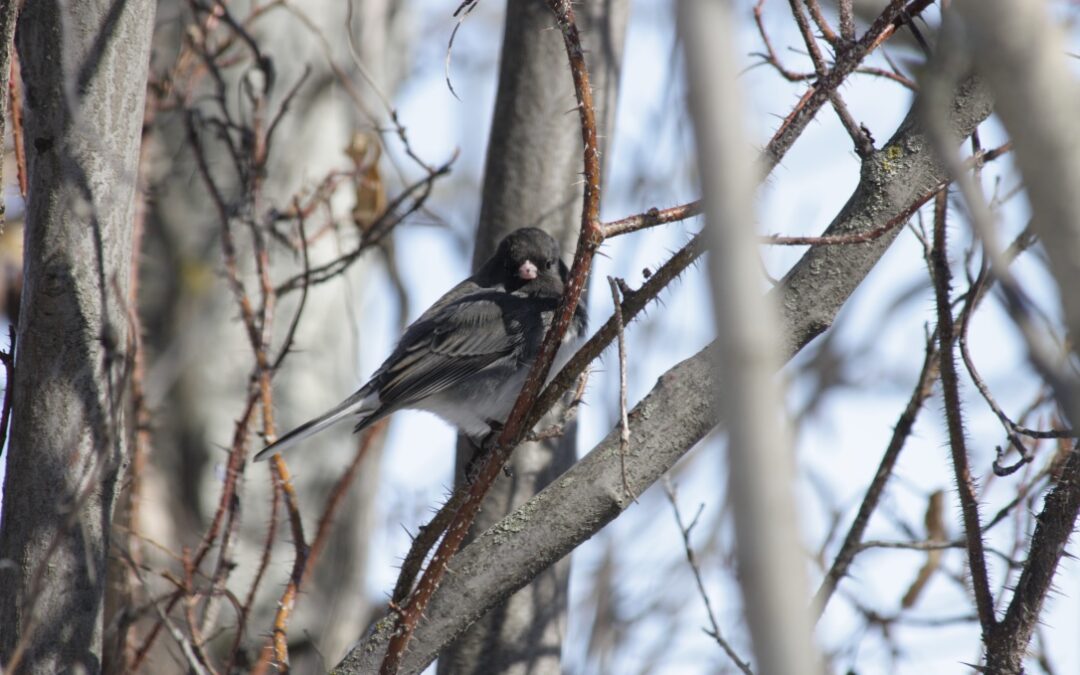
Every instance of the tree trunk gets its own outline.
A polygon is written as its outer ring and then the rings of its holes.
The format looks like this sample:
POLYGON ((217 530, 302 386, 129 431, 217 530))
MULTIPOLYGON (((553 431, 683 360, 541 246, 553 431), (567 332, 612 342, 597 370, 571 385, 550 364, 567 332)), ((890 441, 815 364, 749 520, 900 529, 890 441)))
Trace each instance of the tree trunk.
MULTIPOLYGON (((560 241, 566 262, 570 262, 580 228, 582 201, 580 181, 583 148, 578 117, 573 114, 575 96, 562 35, 546 2, 539 0, 508 3, 498 91, 486 163, 484 190, 474 258, 474 268, 490 256, 503 236, 522 226, 541 227, 560 241)), ((565 627, 569 557, 546 570, 529 585, 491 611, 439 657, 439 675, 470 673, 561 673, 560 654, 565 627)), ((519 445, 511 460, 512 478, 500 479, 490 492, 470 534, 469 541, 536 494, 576 460, 576 425, 570 424, 561 439, 519 445)), ((621 60, 629 3, 621 0, 613 3, 588 2, 578 6, 578 17, 594 86, 601 137, 611 140, 621 60)), ((458 477, 475 450, 466 442, 458 443, 458 477)))
POLYGON ((13 413, 0 536, 0 556, 8 563, 0 573, 0 657, 8 672, 50 673, 101 670, 105 576, 113 504, 126 458, 123 404, 129 340, 128 307, 136 181, 154 4, 146 0, 123 3, 95 0, 65 3, 42 1, 27 3, 20 19, 18 45, 25 84, 30 185, 25 242, 24 291, 18 329, 18 355, 13 382, 13 413))

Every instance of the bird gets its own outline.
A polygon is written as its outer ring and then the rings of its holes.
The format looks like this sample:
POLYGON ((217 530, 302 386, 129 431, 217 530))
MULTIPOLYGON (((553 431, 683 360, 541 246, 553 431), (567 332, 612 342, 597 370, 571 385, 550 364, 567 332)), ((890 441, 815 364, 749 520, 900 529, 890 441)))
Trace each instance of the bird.
MULTIPOLYGON (((354 417, 354 434, 400 409, 416 409, 434 413, 459 429, 477 447, 483 447, 484 440, 506 420, 550 326, 570 272, 555 241, 546 231, 533 227, 515 229, 501 241, 495 253, 472 275, 449 290, 407 327, 392 353, 363 386, 332 409, 286 433, 255 455, 256 462, 296 446, 302 441, 347 418, 354 417)), ((558 352, 549 380, 575 351, 587 328, 586 310, 579 304, 558 352)))

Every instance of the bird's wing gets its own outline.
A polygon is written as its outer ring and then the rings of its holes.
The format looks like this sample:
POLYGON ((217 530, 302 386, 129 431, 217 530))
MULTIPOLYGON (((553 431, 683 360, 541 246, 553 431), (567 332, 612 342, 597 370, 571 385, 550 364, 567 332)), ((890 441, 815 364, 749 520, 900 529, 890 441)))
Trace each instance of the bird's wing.
POLYGON ((405 406, 446 389, 498 362, 513 363, 520 358, 526 339, 525 331, 529 312, 524 310, 524 298, 500 292, 482 291, 460 298, 410 326, 395 351, 380 370, 377 388, 380 400, 384 408, 393 409, 405 406))

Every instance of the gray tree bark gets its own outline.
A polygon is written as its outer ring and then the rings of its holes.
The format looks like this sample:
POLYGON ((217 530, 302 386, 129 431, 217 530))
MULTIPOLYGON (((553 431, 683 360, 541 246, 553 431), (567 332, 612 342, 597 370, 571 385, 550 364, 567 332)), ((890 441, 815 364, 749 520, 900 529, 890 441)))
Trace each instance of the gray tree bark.
MULTIPOLYGON (((474 257, 474 268, 488 258, 504 235, 526 225, 544 229, 561 242, 565 260, 570 263, 580 228, 582 197, 580 186, 583 147, 578 117, 572 113, 576 100, 562 35, 545 0, 508 2, 497 98, 487 154, 483 196, 474 257)), ((494 608, 439 657, 439 674, 561 674, 561 646, 565 629, 569 559, 545 569, 531 584, 494 608)), ((511 459, 512 477, 500 479, 488 495, 470 534, 470 540, 526 501, 572 465, 576 458, 576 425, 570 425, 561 439, 520 445, 511 459)), ((629 2, 620 0, 611 3, 585 2, 576 7, 594 87, 601 136, 610 143, 629 2)), ((458 447, 458 478, 475 450, 465 440, 458 447)))
POLYGON ((20 18, 18 45, 25 85, 26 129, 30 185, 25 242, 25 284, 18 330, 18 357, 14 377, 14 403, 0 538, 0 656, 6 670, 28 673, 101 672, 106 560, 113 505, 126 460, 123 402, 129 329, 126 313, 129 303, 137 169, 154 8, 149 0, 57 2, 28 2, 20 18))
MULTIPOLYGON (((442 649, 474 621, 595 534, 628 507, 619 458, 620 429, 615 429, 565 474, 460 551, 450 563, 452 571, 432 598, 422 622, 418 625, 400 673, 420 673, 442 649)), ((709 348, 671 368, 629 415, 632 449, 625 459, 626 481, 632 493, 640 494, 663 475, 716 425, 716 410, 713 348, 709 348)), ((781 309, 781 354, 785 362, 831 325, 838 312, 899 234, 899 228, 864 245, 812 247, 785 277, 772 295, 781 309)), ((920 195, 946 178, 946 172, 913 109, 884 147, 864 162, 861 181, 843 209, 826 230, 827 235, 869 231, 892 220, 920 195)), ((991 112, 991 95, 976 78, 961 82, 947 124, 958 139, 968 137, 991 112)), ((389 631, 380 629, 393 622, 391 616, 349 653, 333 672, 343 674, 376 672, 385 652, 389 631)))

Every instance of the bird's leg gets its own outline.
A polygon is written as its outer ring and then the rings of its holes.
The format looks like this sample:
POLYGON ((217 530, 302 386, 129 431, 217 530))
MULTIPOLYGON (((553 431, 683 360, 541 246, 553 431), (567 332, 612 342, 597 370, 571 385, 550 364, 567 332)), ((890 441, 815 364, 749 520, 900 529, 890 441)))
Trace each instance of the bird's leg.
POLYGON ((482 444, 488 449, 494 447, 499 434, 504 429, 504 424, 497 420, 489 419, 485 422, 489 427, 490 431, 483 439, 482 444))
MULTIPOLYGON (((503 425, 500 421, 488 420, 490 431, 482 438, 478 439, 470 436, 468 439, 473 448, 473 453, 465 468, 465 479, 468 485, 474 484, 479 474, 481 463, 485 456, 493 450, 497 443, 498 437, 502 430, 503 425)), ((502 470, 507 477, 512 477, 513 473, 509 465, 505 465, 502 470)))
MULTIPOLYGON (((504 424, 497 420, 490 419, 486 422, 491 430, 482 442, 486 452, 494 449, 499 435, 503 431, 504 424)), ((504 474, 508 478, 513 478, 513 471, 509 463, 503 465, 502 469, 504 474)))
POLYGON ((473 450, 472 454, 465 466, 464 471, 464 476, 466 484, 470 486, 474 485, 479 475, 479 471, 482 465, 482 460, 487 453, 487 437, 479 443, 471 437, 467 437, 473 450))

